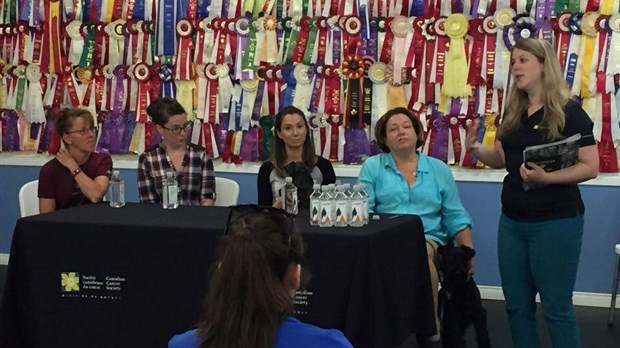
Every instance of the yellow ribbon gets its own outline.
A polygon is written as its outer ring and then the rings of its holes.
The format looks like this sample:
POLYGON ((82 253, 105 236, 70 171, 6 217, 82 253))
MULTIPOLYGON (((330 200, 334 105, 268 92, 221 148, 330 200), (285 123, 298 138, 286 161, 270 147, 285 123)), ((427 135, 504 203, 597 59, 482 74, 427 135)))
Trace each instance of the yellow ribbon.
POLYGON ((254 12, 255 6, 255 0, 246 0, 245 2, 244 0, 243 13, 245 13, 249 12, 253 13, 253 18, 257 18, 258 16, 258 12, 254 12))
POLYGON ((106 2, 104 7, 106 9, 102 9, 104 12, 102 16, 102 21, 108 23, 112 21, 112 14, 114 10, 114 0, 103 0, 106 2))
MULTIPOLYGON (((485 132, 483 137, 482 144, 484 146, 490 147, 494 147, 497 129, 496 125, 496 121, 497 115, 494 113, 487 113, 484 120, 485 132)), ((479 161, 477 163, 477 167, 482 167, 489 168, 483 162, 479 161)))
MULTIPOLYGON (((49 42, 49 73, 59 73, 62 71, 55 71, 54 67, 55 67, 54 53, 56 50, 60 51, 60 47, 55 47, 53 38, 52 27, 51 23, 48 23, 47 30, 47 35, 49 42)), ((55 18, 60 22, 60 8, 61 4, 60 0, 55 2, 49 2, 49 16, 47 17, 51 22, 55 18)), ((60 38, 61 32, 55 33, 58 38, 60 38)))
POLYGON ((464 42, 464 38, 467 33, 469 25, 467 18, 462 14, 457 13, 451 15, 446 19, 445 26, 446 32, 450 39, 450 46, 446 58, 444 74, 444 83, 442 89, 442 95, 449 97, 458 97, 471 96, 471 88, 467 83, 467 76, 468 72, 466 55, 464 42))
POLYGON ((195 118, 194 112, 193 91, 195 88, 195 84, 194 80, 182 80, 180 81, 176 81, 177 87, 177 98, 178 102, 182 105, 186 112, 189 120, 194 120, 195 118))
POLYGON ((392 109, 396 107, 407 107, 407 103, 405 95, 404 87, 403 85, 395 86, 388 84, 387 94, 388 96, 388 109, 392 109))
POLYGON ((585 45, 583 63, 581 71, 581 97, 586 98, 590 96, 589 86, 593 56, 594 47, 596 42, 596 37, 584 36, 584 40, 582 40, 582 44, 585 45))
POLYGON ((134 132, 133 132, 128 151, 138 154, 144 153, 145 143, 145 127, 144 123, 137 122, 135 125, 134 132))
POLYGON ((600 5, 600 9, 599 10, 601 15, 611 15, 613 11, 614 0, 602 0, 600 5))

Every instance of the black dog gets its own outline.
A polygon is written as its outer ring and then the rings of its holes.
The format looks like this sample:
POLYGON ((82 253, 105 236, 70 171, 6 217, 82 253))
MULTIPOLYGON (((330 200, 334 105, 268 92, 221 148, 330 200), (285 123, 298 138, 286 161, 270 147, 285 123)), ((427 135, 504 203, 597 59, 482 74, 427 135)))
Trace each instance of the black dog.
POLYGON ((441 331, 442 342, 444 348, 459 348, 466 347, 465 332, 468 326, 473 323, 479 348, 491 348, 486 319, 486 312, 481 303, 481 295, 472 277, 468 277, 468 273, 470 261, 475 254, 474 250, 466 246, 453 247, 449 246, 442 246, 438 248, 439 262, 439 271, 442 285, 439 295, 439 316, 443 317, 441 331))

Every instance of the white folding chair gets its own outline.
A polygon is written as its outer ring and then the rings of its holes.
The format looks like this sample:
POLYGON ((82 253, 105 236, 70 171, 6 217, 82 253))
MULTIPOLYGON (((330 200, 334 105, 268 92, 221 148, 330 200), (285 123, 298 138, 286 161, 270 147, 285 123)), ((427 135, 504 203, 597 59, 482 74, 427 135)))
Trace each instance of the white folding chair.
POLYGON ((19 192, 19 201, 20 211, 21 217, 25 217, 39 214, 38 189, 38 180, 34 180, 27 183, 22 186, 19 192))
POLYGON ((215 206, 226 207, 232 206, 237 204, 240 190, 239 186, 237 182, 233 180, 219 177, 216 177, 216 199, 215 206))
POLYGON ((609 311, 609 315, 608 326, 611 327, 613 326, 614 317, 614 313, 616 305, 616 299, 618 291, 618 284, 620 281, 620 243, 615 245, 615 251, 617 255, 614 273, 613 275, 613 279, 610 310, 609 311))

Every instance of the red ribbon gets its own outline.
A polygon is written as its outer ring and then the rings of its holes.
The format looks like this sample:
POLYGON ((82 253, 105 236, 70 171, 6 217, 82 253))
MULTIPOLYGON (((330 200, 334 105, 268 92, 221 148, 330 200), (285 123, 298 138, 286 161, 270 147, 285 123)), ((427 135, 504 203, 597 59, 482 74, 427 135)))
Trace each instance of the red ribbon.
POLYGON ((616 152, 611 134, 611 93, 602 94, 602 129, 601 140, 598 145, 599 157, 599 172, 618 172, 618 164, 616 152))

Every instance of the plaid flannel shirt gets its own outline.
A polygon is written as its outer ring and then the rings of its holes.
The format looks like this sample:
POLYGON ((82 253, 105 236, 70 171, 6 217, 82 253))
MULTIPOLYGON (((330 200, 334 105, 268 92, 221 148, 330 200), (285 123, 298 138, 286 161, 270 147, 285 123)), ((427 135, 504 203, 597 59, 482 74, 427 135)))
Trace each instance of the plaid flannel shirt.
POLYGON ((179 185, 179 204, 184 205, 200 205, 203 199, 216 199, 215 194, 215 185, 214 166, 212 161, 202 147, 192 144, 187 145, 180 173, 173 168, 172 163, 166 152, 165 148, 160 144, 151 150, 140 155, 138 167, 138 184, 139 198, 141 202, 162 203, 162 193, 163 181, 167 170, 173 170, 176 174, 177 181, 179 185))

